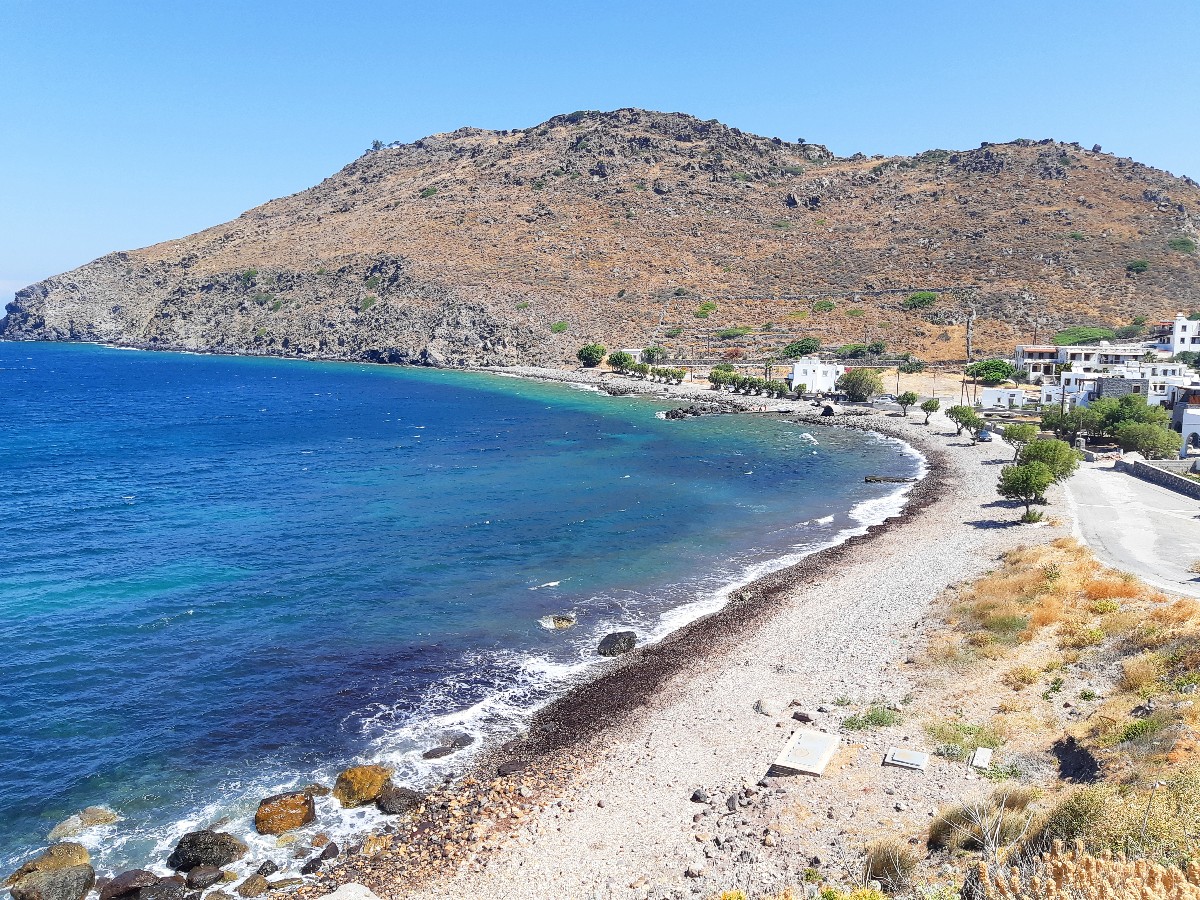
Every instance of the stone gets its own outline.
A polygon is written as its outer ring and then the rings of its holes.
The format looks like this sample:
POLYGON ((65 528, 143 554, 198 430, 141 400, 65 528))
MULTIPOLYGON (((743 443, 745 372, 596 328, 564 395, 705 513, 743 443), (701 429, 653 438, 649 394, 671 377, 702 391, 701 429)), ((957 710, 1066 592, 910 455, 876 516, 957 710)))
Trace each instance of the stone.
POLYGON ((811 723, 816 721, 816 717, 814 713, 801 709, 793 711, 792 718, 802 723, 811 723))
POLYGON ((635 631, 623 631, 611 633, 602 639, 597 649, 597 654, 606 657, 614 657, 630 651, 636 646, 637 639, 635 631))
POLYGON ((702 789, 698 789, 693 792, 690 798, 692 802, 699 803, 708 803, 710 798, 707 792, 702 789))
POLYGON ((330 843, 330 839, 328 835, 324 833, 319 833, 313 837, 311 843, 314 848, 320 848, 325 846, 330 843))
POLYGON ((475 736, 467 732, 458 732, 453 731, 444 733, 441 737, 441 745, 452 748, 456 750, 468 747, 475 743, 475 736))
POLYGON ((332 795, 345 807, 358 807, 374 801, 390 778, 391 770, 380 765, 362 765, 348 768, 339 774, 332 795))
POLYGON ((225 891, 221 890, 217 890, 204 895, 204 900, 233 900, 232 895, 225 891))
POLYGON ((267 892, 270 886, 266 878, 261 875, 256 873, 244 880, 236 889, 237 894, 244 898, 251 898, 259 896, 267 892))
POLYGON ((203 890, 223 881, 223 873, 220 868, 210 865, 195 866, 188 874, 186 881, 188 887, 198 890, 203 890))
POLYGON ((339 844, 331 842, 325 846, 320 855, 321 859, 327 861, 336 857, 340 854, 339 844))
POLYGON ((779 702, 765 698, 760 698, 755 704, 754 709, 761 714, 772 717, 778 717, 783 711, 783 707, 779 702))
POLYGON ((261 834, 277 835, 300 828, 315 821, 316 813, 313 795, 302 791, 277 794, 263 799, 260 803, 255 814, 255 830, 261 834))
POLYGON ((316 783, 312 783, 301 789, 304 793, 307 793, 315 797, 320 797, 327 796, 331 793, 331 789, 327 786, 316 783))
POLYGON ((11 885, 10 889, 12 900, 82 900, 91 890, 94 885, 96 876, 93 868, 86 864, 70 865, 52 869, 43 869, 30 872, 11 885))
POLYGON ((304 882, 302 878, 291 877, 293 878, 284 878, 276 879, 272 881, 268 881, 269 890, 276 891, 303 884, 304 882))
POLYGON ((77 834, 87 829, 116 822, 120 817, 112 810, 99 806, 89 806, 80 812, 67 818, 54 827, 48 834, 48 839, 54 841, 77 834))
POLYGON ((389 815, 398 815, 406 813, 418 806, 424 799, 421 794, 408 788, 398 786, 389 780, 384 786, 375 800, 377 808, 382 812, 389 815))
POLYGON ((140 889, 136 896, 138 900, 185 900, 188 892, 185 884, 170 878, 160 880, 155 884, 140 889))
POLYGON ((422 758, 428 760, 435 760, 455 753, 455 748, 447 746, 440 746, 429 749, 422 754, 422 758))
POLYGON ((331 893, 317 900, 379 900, 378 896, 365 886, 361 884, 351 882, 342 885, 331 893))
POLYGON ((551 630, 564 630, 572 628, 576 623, 576 616, 569 614, 554 614, 549 616, 545 617, 545 621, 551 630))
POLYGON ((89 864, 90 860, 88 852, 81 844, 70 842, 53 844, 35 858, 24 864, 5 880, 4 886, 11 886, 24 877, 35 872, 50 871, 89 864))
POLYGON ((300 868, 301 875, 309 875, 317 873, 321 868, 323 864, 323 859, 319 856, 314 856, 306 861, 300 868))
POLYGON ((161 880, 161 876, 147 870, 137 869, 121 873, 112 879, 99 890, 99 900, 114 900, 131 895, 143 888, 151 886, 161 880))
POLYGON ((167 865, 174 870, 187 872, 199 865, 226 866, 244 857, 248 850, 247 845, 230 834, 205 830, 184 834, 167 860, 167 865))
POLYGON ((256 873, 265 877, 275 874, 279 871, 279 866, 271 860, 268 860, 264 862, 257 868, 256 873))
POLYGON ((509 760, 499 765, 497 769, 498 775, 502 777, 515 774, 527 768, 528 763, 521 760, 509 760))

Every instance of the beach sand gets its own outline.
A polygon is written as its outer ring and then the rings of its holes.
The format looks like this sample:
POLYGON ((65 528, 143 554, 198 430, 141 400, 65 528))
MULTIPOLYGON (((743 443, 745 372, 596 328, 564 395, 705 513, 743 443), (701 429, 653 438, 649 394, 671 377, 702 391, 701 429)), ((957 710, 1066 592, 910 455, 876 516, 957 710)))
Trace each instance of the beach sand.
MULTIPOLYGON (((470 838, 449 850, 430 825, 418 823, 343 861, 304 893, 321 892, 346 881, 363 882, 383 897, 489 898, 706 898, 738 886, 757 894, 802 882, 806 868, 843 884, 857 881, 864 841, 877 830, 918 834, 938 806, 977 788, 967 767, 934 767, 926 774, 879 766, 888 742, 930 750, 918 725, 848 736, 824 777, 767 777, 768 769, 795 725, 793 709, 813 713, 813 727, 837 733, 844 718, 874 702, 902 709, 920 695, 920 656, 928 636, 931 606, 951 585, 978 577, 1013 546, 1050 540, 1066 532, 1058 526, 1015 526, 1017 513, 994 494, 999 466, 1012 458, 1003 443, 973 445, 938 413, 927 429, 913 410, 907 420, 884 413, 841 420, 902 438, 926 454, 930 474, 914 488, 904 514, 740 591, 726 608, 624 658, 538 715, 526 736, 508 744, 483 765, 466 798, 455 790, 434 799, 433 818, 460 822, 455 831, 470 838), (523 770, 497 779, 495 766, 514 759, 523 770), (759 699, 779 707, 775 716, 756 711, 759 699)), ((809 404, 720 395, 724 401, 812 416, 809 404)), ((591 383, 612 381, 593 372, 551 372, 523 369, 512 374, 591 383)), ((712 398, 714 391, 684 384, 666 392, 689 401, 712 398)), ((631 382, 637 391, 662 393, 663 386, 631 382)))

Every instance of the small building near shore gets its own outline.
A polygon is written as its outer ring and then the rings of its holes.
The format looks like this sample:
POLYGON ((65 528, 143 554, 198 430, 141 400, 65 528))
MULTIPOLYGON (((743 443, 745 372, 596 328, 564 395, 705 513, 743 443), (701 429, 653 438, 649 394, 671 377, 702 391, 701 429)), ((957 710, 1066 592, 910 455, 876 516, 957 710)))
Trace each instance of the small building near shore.
POLYGON ((787 378, 794 391, 802 384, 806 393, 829 393, 835 390, 836 382, 846 370, 846 366, 826 362, 815 356, 809 356, 794 361, 791 374, 787 378))
POLYGON ((982 392, 981 405, 985 408, 1001 408, 1014 409, 1024 407, 1029 401, 1029 396, 1023 388, 984 388, 982 392))

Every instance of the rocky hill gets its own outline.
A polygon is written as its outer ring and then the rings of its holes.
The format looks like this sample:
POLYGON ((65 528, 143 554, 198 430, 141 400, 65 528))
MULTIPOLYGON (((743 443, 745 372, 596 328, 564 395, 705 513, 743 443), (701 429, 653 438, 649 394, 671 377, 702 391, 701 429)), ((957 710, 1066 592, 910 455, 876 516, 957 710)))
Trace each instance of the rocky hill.
POLYGON ((1075 144, 1022 140, 965 151, 930 150, 913 157, 837 158, 821 145, 762 137, 691 116, 628 109, 561 115, 530 129, 506 131, 467 129, 372 150, 314 188, 256 207, 227 224, 141 250, 116 253, 19 291, 0 330, 7 339, 98 340, 128 345, 457 365, 567 362, 580 344, 595 338, 613 348, 663 344, 679 358, 760 357, 801 336, 814 336, 828 343, 879 340, 929 359, 963 359, 965 322, 973 314, 976 351, 999 351, 1072 324, 1123 324, 1136 315, 1161 316, 1200 306, 1200 260, 1194 250, 1200 218, 1200 187, 1193 181, 1075 144), (918 290, 938 293, 932 305, 906 310, 904 300, 918 290))

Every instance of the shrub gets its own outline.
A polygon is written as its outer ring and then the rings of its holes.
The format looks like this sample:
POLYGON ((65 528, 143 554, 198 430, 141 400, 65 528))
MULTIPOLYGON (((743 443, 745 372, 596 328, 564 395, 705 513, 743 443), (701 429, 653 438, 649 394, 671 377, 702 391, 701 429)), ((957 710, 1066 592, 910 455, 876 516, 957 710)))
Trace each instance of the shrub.
POLYGON ((378 274, 373 274, 365 279, 365 285, 369 290, 377 290, 382 282, 378 274))
POLYGON ((244 287, 248 287, 256 283, 256 281, 258 274, 258 270, 254 268, 250 268, 240 273, 237 277, 241 282, 244 287))
POLYGON ((623 351, 616 351, 608 355, 608 363, 611 368, 616 371, 624 371, 630 368, 635 362, 633 356, 623 351))
POLYGON ((558 321, 552 324, 551 329, 552 333, 559 334, 566 332, 570 326, 566 321, 558 321))
POLYGON ((1122 664, 1122 675, 1120 685, 1124 690, 1139 694, 1155 686, 1165 673, 1164 659, 1157 653, 1149 652, 1124 660, 1122 664))
MULTIPOLYGON (((673 295, 677 297, 681 297, 688 296, 688 292, 686 288, 681 286, 674 289, 673 295)), ((706 302, 705 304, 702 305, 708 305, 706 302)))
POLYGON ((1197 247, 1195 241, 1186 236, 1178 236, 1171 238, 1168 242, 1168 247, 1172 250, 1187 254, 1191 254, 1195 252, 1197 247))
POLYGON ((986 385, 992 385, 999 384, 1013 377, 1016 370, 1013 365, 1004 360, 994 359, 980 362, 967 366, 966 371, 967 375, 980 381, 986 385))
POLYGON ((821 300, 816 302, 811 306, 814 312, 824 313, 831 312, 835 309, 835 304, 833 301, 825 300, 821 300))
POLYGON ((977 725, 955 720, 944 720, 927 724, 925 728, 930 737, 938 746, 938 755, 958 761, 965 760, 976 748, 983 747, 996 750, 1004 744, 1004 738, 993 726, 977 725))
POLYGON ((1042 498, 1045 491, 1054 480, 1053 471, 1044 463, 1037 461, 1025 464, 1004 466, 1001 471, 997 487, 998 494, 1007 499, 1016 500, 1024 504, 1026 513, 1030 512, 1031 505, 1042 498))
POLYGON ((720 340, 727 340, 742 337, 753 332, 753 328, 745 326, 737 326, 724 329, 719 332, 717 336, 720 340))
POLYGON ((908 359, 899 365, 899 371, 904 374, 916 374, 922 372, 926 369, 926 364, 922 361, 918 359, 908 359))
POLYGON ((847 309, 845 314, 849 317, 860 318, 865 315, 865 309, 856 307, 854 308, 847 309))
POLYGON ((786 358, 791 359, 795 359, 811 355, 819 352, 821 348, 821 343, 818 339, 809 337, 792 342, 785 346, 782 351, 782 355, 786 358))
POLYGON ((668 338, 673 338, 682 335, 684 329, 680 326, 675 326, 664 332, 664 336, 668 338))
POLYGON ((419 197, 424 198, 429 198, 434 196, 438 193, 438 189, 432 186, 428 186, 420 191, 419 197))
POLYGON ((1139 452, 1148 459, 1166 459, 1178 457, 1181 441, 1180 436, 1171 429, 1156 424, 1128 422, 1117 427, 1116 436, 1122 450, 1139 452))
POLYGON ((577 352, 577 357, 585 367, 596 367, 602 362, 607 352, 603 344, 595 343, 589 343, 579 348, 577 352))
POLYGON ((904 890, 910 883, 912 874, 918 865, 918 858, 915 852, 906 841, 895 838, 884 838, 874 842, 867 847, 866 858, 864 864, 863 881, 877 880, 886 891, 894 893, 904 890))
POLYGON ((917 402, 919 398, 915 392, 911 391, 906 391, 897 396, 896 400, 897 404, 901 406, 903 415, 907 417, 908 408, 917 402))
POLYGON ((867 356, 869 352, 868 345, 859 343, 850 343, 842 345, 835 351, 838 356, 844 358, 861 358, 867 356))
POLYGON ((936 398, 932 398, 923 402, 920 407, 925 414, 925 419, 923 424, 928 425, 930 416, 939 410, 941 401, 936 398))
POLYGON ((919 291, 911 294, 903 301, 901 305, 904 310, 911 310, 927 308, 935 304, 938 300, 938 296, 935 292, 927 291, 919 291))
POLYGON ((1151 267, 1148 261, 1144 259, 1139 259, 1128 262, 1125 267, 1126 271, 1133 274, 1140 274, 1146 272, 1151 267))
POLYGON ((1058 331, 1053 338, 1053 343, 1057 345, 1069 345, 1095 343, 1104 340, 1111 340, 1115 335, 1114 331, 1109 328, 1093 326, 1075 326, 1058 331))
POLYGON ((664 347, 656 345, 652 345, 642 350, 642 357, 651 364, 660 362, 668 357, 668 350, 664 347))
POLYGON ((717 304, 711 301, 702 302, 693 313, 696 318, 708 318, 709 315, 717 309, 717 304))
POLYGON ((1068 236, 1071 240, 1082 241, 1086 239, 1085 235, 1078 231, 1072 231, 1068 236))
POLYGON ((1036 683, 1040 678, 1042 673, 1037 669, 1028 665, 1021 665, 1010 670, 1001 677, 1001 682, 1015 690, 1020 690, 1036 683))
POLYGON ((883 384, 876 370, 868 368, 851 369, 838 378, 835 386, 839 390, 844 392, 852 402, 862 402, 868 400, 872 395, 883 392, 883 384))
POLYGON ((895 711, 880 705, 873 705, 862 713, 848 717, 842 724, 843 728, 850 730, 864 730, 877 727, 885 727, 900 724, 902 720, 901 716, 895 711))
POLYGON ((1060 483, 1074 474, 1078 467, 1080 459, 1080 453, 1065 442, 1057 439, 1035 439, 1027 442, 1018 450, 1017 459, 1021 465, 1040 463, 1048 468, 1055 483, 1060 483))
POLYGON ((359 311, 364 313, 373 307, 377 301, 376 297, 372 295, 368 295, 360 302, 359 311))
POLYGON ((530 303, 527 301, 521 301, 516 304, 516 309, 520 310, 524 310, 530 308, 530 303))

